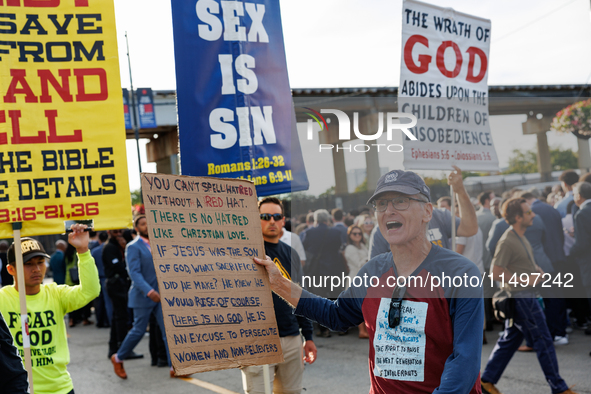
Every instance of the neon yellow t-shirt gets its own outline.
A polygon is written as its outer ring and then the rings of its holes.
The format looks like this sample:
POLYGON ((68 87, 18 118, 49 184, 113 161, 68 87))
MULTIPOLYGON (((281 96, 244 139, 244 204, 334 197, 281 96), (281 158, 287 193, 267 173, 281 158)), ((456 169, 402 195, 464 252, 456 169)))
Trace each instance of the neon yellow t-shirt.
MULTIPOLYGON (((26 297, 31 347, 31 355, 33 370, 33 384, 35 393, 40 394, 48 393, 57 394, 65 394, 73 390, 73 384, 66 367, 70 360, 64 314, 76 310, 87 304, 98 296, 100 292, 100 284, 97 268, 89 251, 79 256, 79 267, 80 285, 74 286, 51 284, 41 285, 39 294, 26 297)), ((0 288, 0 310, 4 316, 23 360, 24 356, 21 327, 19 295, 13 285, 0 288)))

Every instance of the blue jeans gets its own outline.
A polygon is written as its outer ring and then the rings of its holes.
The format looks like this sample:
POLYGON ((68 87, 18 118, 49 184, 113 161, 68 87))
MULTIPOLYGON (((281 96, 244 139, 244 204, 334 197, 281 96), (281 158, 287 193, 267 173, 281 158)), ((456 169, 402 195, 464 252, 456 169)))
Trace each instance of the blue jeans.
POLYGON ((497 384, 505 368, 525 337, 530 340, 536 353, 546 379, 554 394, 564 392, 569 388, 559 374, 558 364, 552 338, 549 332, 545 319, 544 313, 533 293, 528 291, 527 293, 519 294, 514 298, 515 306, 515 316, 513 326, 509 327, 509 321, 506 321, 504 334, 500 337, 491 354, 485 369, 481 377, 482 381, 497 384), (526 295, 533 298, 520 298, 526 295))
POLYGON ((133 308, 134 314, 134 320, 132 329, 128 332, 117 353, 118 358, 122 360, 126 359, 131 353, 135 347, 143 337, 146 332, 146 329, 149 323, 151 313, 154 313, 161 330, 163 339, 166 346, 166 353, 169 366, 171 365, 163 319, 161 304, 159 303, 152 307, 144 308, 133 308))

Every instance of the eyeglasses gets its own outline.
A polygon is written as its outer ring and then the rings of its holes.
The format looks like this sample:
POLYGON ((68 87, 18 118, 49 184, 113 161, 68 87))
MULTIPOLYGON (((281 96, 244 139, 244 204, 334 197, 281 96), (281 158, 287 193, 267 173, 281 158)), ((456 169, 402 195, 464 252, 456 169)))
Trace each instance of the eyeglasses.
POLYGON ((379 212, 383 212, 387 210, 388 204, 391 202, 395 210, 399 211, 403 211, 409 208, 411 199, 412 200, 423 203, 428 203, 422 200, 410 197, 397 197, 390 199, 378 199, 373 201, 373 205, 375 210, 379 212))
POLYGON ((527 215, 528 215, 532 213, 532 210, 531 209, 525 212, 523 213, 527 215))
POLYGON ((401 317, 401 309, 402 303, 406 289, 406 287, 397 287, 394 291, 392 297, 389 310, 388 317, 388 321, 389 327, 393 329, 397 327, 400 323, 401 317))
POLYGON ((351 236, 360 236, 363 234, 360 232, 353 232, 352 231, 351 236))
POLYGON ((281 220, 284 217, 283 214, 278 214, 280 213, 274 214, 262 213, 264 214, 260 214, 260 219, 266 221, 270 221, 272 217, 275 221, 277 221, 281 220))

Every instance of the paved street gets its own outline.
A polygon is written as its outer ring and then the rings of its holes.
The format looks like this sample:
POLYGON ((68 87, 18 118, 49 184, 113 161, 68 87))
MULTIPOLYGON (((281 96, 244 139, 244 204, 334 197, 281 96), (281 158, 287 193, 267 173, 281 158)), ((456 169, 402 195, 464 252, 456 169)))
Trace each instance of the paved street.
MULTIPOLYGON (((94 326, 77 326, 69 330, 71 359, 69 370, 72 376, 77 394, 90 394, 123 392, 128 393, 201 393, 205 394, 218 393, 224 394, 241 393, 241 374, 237 369, 196 374, 188 379, 171 379, 167 368, 151 367, 148 346, 148 335, 141 342, 135 350, 145 355, 144 359, 126 361, 125 366, 129 379, 123 381, 114 375, 111 364, 107 357, 108 329, 98 329, 94 326)), ((304 378, 305 394, 323 393, 366 393, 370 390, 367 363, 368 341, 357 339, 357 330, 355 329, 345 336, 334 335, 330 338, 316 338, 319 356, 316 363, 306 367, 304 378)), ((571 344, 557 348, 560 370, 562 375, 569 385, 576 385, 574 389, 580 393, 591 393, 591 358, 588 353, 591 349, 591 337, 587 336, 581 331, 576 331, 570 336, 571 344)), ((505 394, 526 394, 551 393, 534 353, 517 353, 512 360, 498 385, 499 389, 505 394)), ((486 332, 490 343, 483 347, 482 367, 484 366, 493 346, 496 332, 486 332)))

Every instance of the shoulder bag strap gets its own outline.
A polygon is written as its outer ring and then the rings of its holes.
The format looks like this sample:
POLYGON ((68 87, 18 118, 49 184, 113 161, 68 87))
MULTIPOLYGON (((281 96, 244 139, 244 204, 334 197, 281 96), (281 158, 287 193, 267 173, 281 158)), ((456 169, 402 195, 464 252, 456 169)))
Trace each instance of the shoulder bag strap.
POLYGON ((513 229, 512 230, 518 238, 523 246, 525 250, 527 255, 530 260, 534 265, 534 266, 538 266, 537 265, 533 259, 530 255, 528 250, 525 244, 517 232, 513 229))

